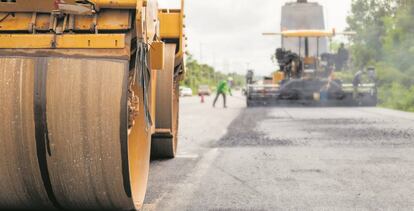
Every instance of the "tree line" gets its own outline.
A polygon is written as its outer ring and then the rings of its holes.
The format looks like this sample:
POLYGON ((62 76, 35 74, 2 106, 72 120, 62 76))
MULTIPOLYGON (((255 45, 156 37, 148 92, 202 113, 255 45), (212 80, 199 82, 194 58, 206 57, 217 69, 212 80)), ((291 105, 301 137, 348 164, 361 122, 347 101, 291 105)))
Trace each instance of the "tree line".
POLYGON ((200 64, 192 55, 188 54, 186 61, 186 74, 185 78, 181 84, 182 86, 186 86, 191 88, 195 93, 200 85, 208 85, 214 90, 219 82, 223 80, 227 80, 229 77, 233 78, 233 87, 235 88, 244 86, 245 82, 245 76, 241 74, 235 72, 229 73, 224 73, 220 71, 215 70, 215 68, 209 65, 205 64, 200 64))
POLYGON ((351 38, 351 52, 353 66, 357 69, 361 69, 368 66, 375 66, 377 69, 379 92, 379 98, 381 106, 408 111, 414 111, 414 1, 410 0, 353 0, 351 12, 347 19, 349 30, 354 31, 358 34, 351 38))

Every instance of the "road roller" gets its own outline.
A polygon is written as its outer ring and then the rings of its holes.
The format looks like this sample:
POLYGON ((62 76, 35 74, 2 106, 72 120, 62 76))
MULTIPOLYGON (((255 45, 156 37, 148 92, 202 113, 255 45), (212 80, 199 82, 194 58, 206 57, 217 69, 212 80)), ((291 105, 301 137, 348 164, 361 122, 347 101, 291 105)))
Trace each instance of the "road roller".
POLYGON ((0 5, 0 194, 0 210, 138 210, 142 207, 147 185, 150 158, 174 158, 177 148, 178 112, 179 97, 178 92, 179 82, 185 75, 184 54, 185 40, 183 30, 183 0, 181 9, 159 9, 157 0, 1 0, 0 5))

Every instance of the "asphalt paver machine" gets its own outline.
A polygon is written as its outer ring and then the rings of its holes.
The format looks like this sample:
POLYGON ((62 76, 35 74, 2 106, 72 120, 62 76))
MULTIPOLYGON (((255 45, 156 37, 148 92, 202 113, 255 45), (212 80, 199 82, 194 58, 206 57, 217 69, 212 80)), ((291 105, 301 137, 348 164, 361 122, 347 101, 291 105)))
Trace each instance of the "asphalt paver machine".
MULTIPOLYGON (((376 96, 377 92, 374 78, 367 83, 362 81, 356 84, 351 83, 347 84, 337 78, 335 73, 339 71, 336 67, 336 60, 341 59, 338 55, 329 53, 327 48, 329 39, 337 35, 348 36, 353 36, 354 32, 348 32, 338 33, 334 30, 325 30, 323 11, 322 6, 316 3, 309 3, 306 1, 300 1, 293 3, 289 3, 282 8, 282 32, 278 33, 264 33, 264 35, 281 36, 281 47, 276 50, 275 57, 279 66, 279 70, 273 73, 270 77, 266 77, 259 83, 248 80, 247 91, 247 106, 264 105, 313 105, 336 106, 372 106, 377 104, 376 96)), ((252 78, 251 70, 247 77, 252 78)), ((342 61, 343 64, 348 61, 342 61)))

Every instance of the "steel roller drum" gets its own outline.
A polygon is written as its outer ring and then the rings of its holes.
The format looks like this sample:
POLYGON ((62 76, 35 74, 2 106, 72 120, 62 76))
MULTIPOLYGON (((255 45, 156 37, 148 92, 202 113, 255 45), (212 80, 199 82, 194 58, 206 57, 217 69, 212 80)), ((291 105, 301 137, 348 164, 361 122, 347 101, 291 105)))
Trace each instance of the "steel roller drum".
MULTIPOLYGON (((0 179, 0 209, 44 209, 93 210, 132 210, 142 205, 148 175, 149 161, 149 136, 143 115, 139 115, 136 126, 128 132, 128 114, 127 105, 129 62, 125 60, 111 60, 71 58, 51 58, 47 57, 31 58, 10 58, 2 57, 0 61, 0 142, 0 179)), ((135 87, 137 93, 143 93, 139 87, 135 87)), ((140 106, 143 111, 142 102, 140 106)))
POLYGON ((157 134, 152 138, 151 147, 151 156, 155 159, 170 159, 176 156, 178 141, 179 106, 179 82, 175 76, 175 54, 176 44, 167 44, 165 51, 165 68, 157 73, 157 82, 156 127, 158 129, 166 129, 169 131, 164 134, 157 134))

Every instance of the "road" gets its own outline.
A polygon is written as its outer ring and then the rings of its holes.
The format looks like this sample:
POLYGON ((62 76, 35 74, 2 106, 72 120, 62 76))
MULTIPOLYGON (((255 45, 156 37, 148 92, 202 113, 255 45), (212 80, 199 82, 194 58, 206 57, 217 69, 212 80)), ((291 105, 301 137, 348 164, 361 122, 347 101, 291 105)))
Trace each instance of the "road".
POLYGON ((245 108, 243 97, 237 96, 230 99, 228 110, 218 107, 213 110, 210 97, 205 104, 201 104, 198 98, 184 98, 181 103, 180 140, 178 157, 173 160, 151 162, 149 189, 143 210, 325 210, 414 210, 414 114, 377 108, 245 108))

